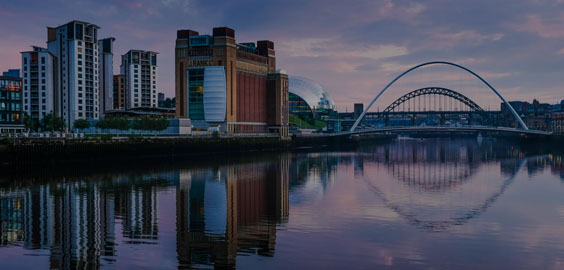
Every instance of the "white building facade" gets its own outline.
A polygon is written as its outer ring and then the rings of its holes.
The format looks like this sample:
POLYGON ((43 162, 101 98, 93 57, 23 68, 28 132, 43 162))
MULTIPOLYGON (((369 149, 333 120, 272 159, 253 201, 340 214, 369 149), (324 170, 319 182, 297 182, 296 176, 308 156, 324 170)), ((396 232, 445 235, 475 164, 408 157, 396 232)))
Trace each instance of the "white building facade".
POLYGON ((57 95, 56 88, 57 79, 56 58, 46 48, 34 47, 32 51, 21 52, 22 62, 22 91, 23 95, 22 100, 23 106, 23 110, 32 119, 38 122, 47 114, 51 113, 55 113, 57 106, 56 99, 57 95))
POLYGON ((155 52, 138 50, 131 50, 124 55, 122 55, 121 74, 123 74, 125 79, 125 108, 126 110, 139 107, 158 107, 157 92, 157 53, 155 52))
POLYGON ((97 34, 99 27, 90 23, 78 21, 72 21, 68 23, 55 28, 48 27, 48 50, 57 58, 58 86, 58 105, 56 114, 64 119, 68 129, 71 129, 73 122, 77 119, 100 119, 99 100, 99 75, 98 44, 97 34))

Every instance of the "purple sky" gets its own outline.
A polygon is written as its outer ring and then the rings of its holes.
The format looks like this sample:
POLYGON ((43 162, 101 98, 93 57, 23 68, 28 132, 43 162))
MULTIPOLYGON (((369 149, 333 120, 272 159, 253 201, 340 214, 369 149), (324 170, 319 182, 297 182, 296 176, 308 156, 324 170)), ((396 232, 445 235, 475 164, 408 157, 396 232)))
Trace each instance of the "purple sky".
MULTIPOLYGON (((118 0, 109 1, 99 0, 56 1, 4 0, 0 12, 1 37, 0 42, 0 70, 21 67, 20 52, 29 49, 31 45, 46 46, 46 27, 61 25, 73 19, 91 22, 101 26, 99 37, 116 37, 114 63, 116 74, 119 69, 120 55, 132 48, 159 51, 159 89, 168 96, 174 95, 174 46, 177 29, 190 29, 209 34, 214 26, 228 26, 235 29, 237 42, 267 39, 275 42, 278 68, 285 69, 289 74, 308 77, 322 84, 334 98, 340 111, 351 110, 354 102, 368 102, 382 88, 397 75, 409 67, 428 61, 439 60, 452 61, 466 66, 484 77, 509 100, 531 100, 537 97, 541 102, 556 103, 564 98, 564 0, 495 0, 454 1, 442 0, 409 1, 374 0, 366 1, 319 0, 315 1, 264 1, 118 0)), ((465 94, 483 107, 499 108, 499 100, 479 82, 463 72, 449 67, 429 67, 409 75, 400 81, 376 103, 374 109, 384 107, 408 91, 427 86, 447 87, 465 94)))

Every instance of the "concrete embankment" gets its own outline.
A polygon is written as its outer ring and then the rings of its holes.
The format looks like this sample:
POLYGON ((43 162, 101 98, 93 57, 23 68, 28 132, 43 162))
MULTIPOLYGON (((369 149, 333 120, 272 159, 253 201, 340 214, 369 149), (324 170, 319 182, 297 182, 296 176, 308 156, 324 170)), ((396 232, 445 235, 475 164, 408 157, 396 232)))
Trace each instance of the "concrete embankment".
POLYGON ((164 157, 199 156, 215 154, 225 154, 237 152, 266 151, 274 151, 307 148, 322 148, 353 144, 357 143, 348 137, 328 136, 317 136, 315 137, 295 137, 290 140, 282 140, 276 137, 246 137, 216 138, 208 137, 204 138, 190 137, 156 138, 147 137, 143 138, 133 138, 111 139, 104 140, 100 138, 77 139, 39 138, 21 138, 5 139, 0 145, 0 163, 13 163, 35 161, 59 161, 83 159, 101 160, 108 161, 126 158, 147 158, 164 157))

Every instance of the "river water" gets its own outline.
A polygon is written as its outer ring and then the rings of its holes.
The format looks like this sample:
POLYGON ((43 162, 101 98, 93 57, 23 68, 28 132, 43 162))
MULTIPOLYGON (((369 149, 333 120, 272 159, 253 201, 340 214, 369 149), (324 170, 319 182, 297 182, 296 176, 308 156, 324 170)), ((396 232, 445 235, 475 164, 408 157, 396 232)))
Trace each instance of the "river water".
POLYGON ((255 269, 564 269, 564 168, 561 154, 536 149, 524 151, 518 144, 497 140, 455 139, 413 139, 405 138, 388 143, 327 152, 254 153, 186 160, 106 164, 98 162, 17 169, 0 176, 0 269, 73 269, 77 268, 126 269, 226 268, 255 269))

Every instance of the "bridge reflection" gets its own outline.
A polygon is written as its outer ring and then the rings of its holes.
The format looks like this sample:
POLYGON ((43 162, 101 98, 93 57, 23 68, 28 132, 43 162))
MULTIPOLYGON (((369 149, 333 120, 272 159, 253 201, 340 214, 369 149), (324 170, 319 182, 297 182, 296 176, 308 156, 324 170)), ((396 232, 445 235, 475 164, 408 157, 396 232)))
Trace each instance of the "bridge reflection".
POLYGON ((386 206, 413 225, 424 230, 437 231, 447 230, 457 225, 462 225, 486 211, 506 190, 510 186, 521 167, 526 166, 529 173, 542 170, 551 164, 549 160, 559 160, 548 155, 525 158, 523 153, 514 146, 498 142, 479 143, 474 140, 413 140, 409 139, 367 149, 364 154, 356 157, 355 163, 363 163, 354 167, 365 167, 362 178, 368 186, 386 206))
MULTIPOLYGON (((20 246, 37 254, 49 256, 49 268, 96 268, 122 260, 133 259, 128 248, 157 247, 164 261, 174 261, 179 268, 211 267, 232 269, 237 263, 237 256, 243 253, 269 257, 274 256, 277 239, 277 227, 288 222, 290 213, 290 192, 301 192, 316 184, 316 193, 328 192, 338 176, 354 171, 354 179, 361 179, 380 202, 410 224, 423 230, 442 231, 464 224, 478 217, 496 202, 512 184, 518 172, 524 169, 531 175, 549 170, 564 179, 564 168, 561 154, 537 155, 529 158, 519 147, 501 142, 466 140, 402 140, 383 145, 364 145, 356 152, 301 153, 260 156, 250 159, 212 163, 195 167, 183 165, 148 172, 136 165, 132 171, 97 174, 63 173, 67 176, 32 175, 18 174, 16 181, 4 174, 0 181, 0 247, 20 246)), ((294 198, 293 205, 303 202, 294 198)))

